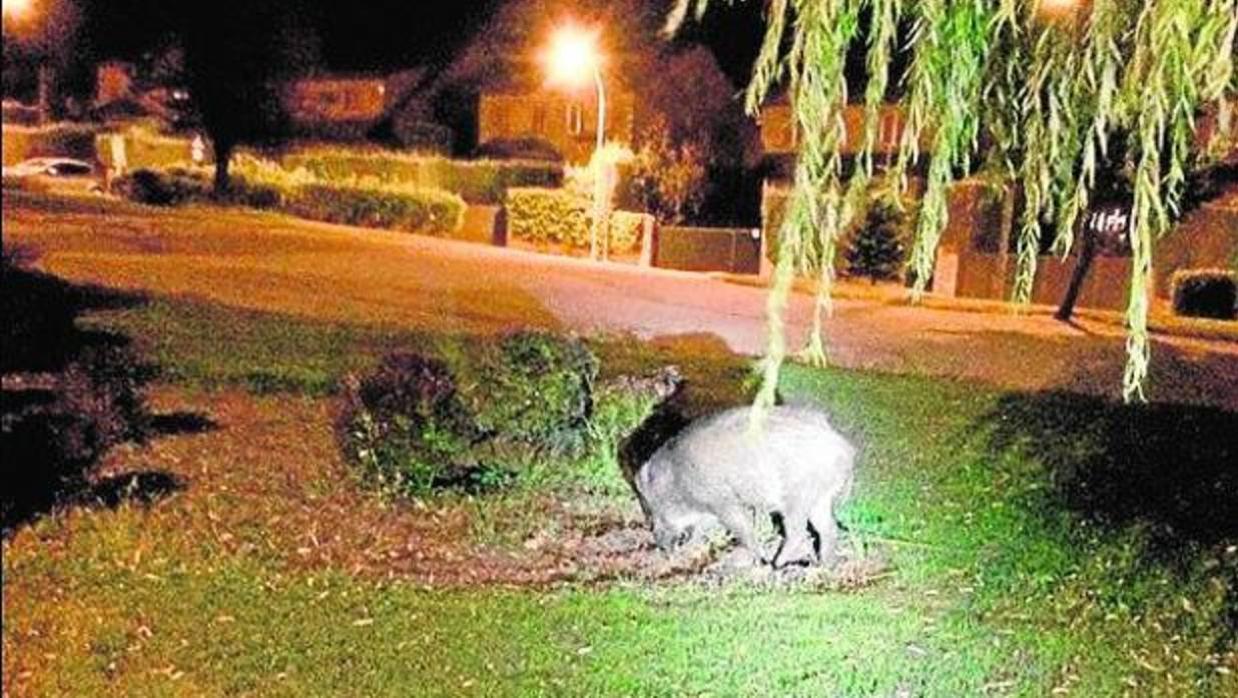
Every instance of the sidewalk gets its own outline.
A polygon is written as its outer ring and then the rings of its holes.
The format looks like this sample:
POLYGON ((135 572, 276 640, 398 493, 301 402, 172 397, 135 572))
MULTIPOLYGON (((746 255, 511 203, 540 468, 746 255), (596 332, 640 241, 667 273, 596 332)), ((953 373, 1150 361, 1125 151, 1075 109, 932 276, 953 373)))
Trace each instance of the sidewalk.
MULTIPOLYGON (((832 295, 835 299, 860 300, 894 306, 921 307, 930 309, 977 313, 1040 316, 1051 316, 1057 312, 1057 306, 1037 304, 1020 307, 1006 301, 990 299, 949 297, 926 292, 918 303, 912 301, 909 289, 895 284, 884 283, 875 285, 844 280, 835 282, 832 295)), ((1153 334, 1207 340, 1238 342, 1238 322, 1176 316, 1171 313, 1163 302, 1154 302, 1148 328, 1153 334)), ((1112 326, 1120 329, 1125 327, 1125 315, 1120 311, 1085 308, 1076 308, 1073 317, 1112 326)), ((720 272, 714 272, 707 275, 725 282, 744 286, 767 288, 771 282, 769 278, 720 272)), ((818 283, 809 279, 795 279, 793 290, 796 294, 815 295, 818 283)))

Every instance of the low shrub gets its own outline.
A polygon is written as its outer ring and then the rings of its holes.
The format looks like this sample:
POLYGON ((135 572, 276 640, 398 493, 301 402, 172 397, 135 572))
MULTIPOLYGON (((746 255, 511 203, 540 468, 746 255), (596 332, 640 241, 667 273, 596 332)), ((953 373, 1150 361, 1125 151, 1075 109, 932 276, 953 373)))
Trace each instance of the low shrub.
POLYGON ((374 372, 364 377, 351 376, 344 381, 340 406, 334 421, 337 441, 346 459, 360 467, 365 478, 401 494, 422 494, 447 487, 486 488, 506 482, 512 471, 482 461, 529 454, 529 450, 575 454, 588 442, 598 361, 582 342, 542 332, 525 331, 448 350, 445 362, 410 353, 389 354, 374 372))
POLYGON ((643 234, 643 224, 647 214, 625 211, 614 211, 611 216, 608 231, 610 238, 610 251, 628 252, 639 249, 643 234))
POLYGON ((1222 269, 1186 269, 1175 272, 1172 278, 1172 299, 1174 311, 1178 315, 1226 320, 1232 320, 1238 317, 1238 273, 1222 269))
POLYGON ((454 360, 462 397, 479 427, 488 438, 523 444, 558 453, 574 452, 584 445, 593 404, 593 387, 598 371, 598 361, 581 340, 538 331, 520 331, 505 336, 474 351, 459 354, 454 360))
POLYGON ((44 509, 61 497, 81 491, 90 473, 98 465, 100 457, 108 448, 128 440, 141 440, 145 435, 148 421, 142 391, 154 374, 153 367, 143 362, 128 348, 116 346, 88 347, 64 369, 53 384, 40 389, 6 391, 6 403, 0 421, 5 485, 0 504, 5 529, 24 519, 32 512, 44 509))
POLYGON ((159 206, 170 206, 208 199, 212 188, 211 179, 204 173, 178 168, 161 171, 142 168, 113 179, 112 186, 113 191, 123 197, 143 204, 159 206))
POLYGON ((457 394, 455 384, 445 364, 416 354, 401 353, 387 356, 375 372, 363 378, 351 377, 343 385, 342 406, 335 420, 337 440, 346 459, 360 467, 367 478, 403 493, 426 493, 438 483, 452 478, 464 468, 464 458, 479 432, 457 394))
POLYGON ((189 168, 175 167, 165 170, 138 169, 114 179, 112 185, 113 191, 121 196, 143 204, 161 206, 171 206, 194 202, 214 202, 263 209, 277 209, 283 205, 285 197, 279 186, 253 181, 239 174, 231 175, 228 193, 218 197, 214 194, 212 173, 203 168, 189 168))
POLYGON ((525 188, 508 189, 506 202, 508 233, 510 237, 534 243, 555 243, 587 247, 589 224, 587 212, 587 203, 563 189, 525 188))
POLYGON ((369 227, 386 228, 433 235, 443 235, 457 230, 462 226, 465 204, 459 197, 443 191, 431 189, 398 188, 384 185, 346 185, 321 183, 301 186, 292 193, 287 209, 295 215, 322 221, 369 227))
MULTIPOLYGON (((515 188, 508 190, 506 205, 509 237, 537 244, 560 244, 579 249, 587 249, 590 245, 591 210, 589 201, 565 189, 515 188)), ((614 211, 606 232, 610 235, 610 251, 630 251, 640 247, 644 214, 624 211, 614 211)))

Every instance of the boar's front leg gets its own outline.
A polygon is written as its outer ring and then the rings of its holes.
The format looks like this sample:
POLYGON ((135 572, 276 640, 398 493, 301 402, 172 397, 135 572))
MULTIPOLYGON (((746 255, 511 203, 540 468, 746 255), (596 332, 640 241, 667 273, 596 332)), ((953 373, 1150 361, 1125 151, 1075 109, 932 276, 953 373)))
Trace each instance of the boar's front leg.
POLYGON ((746 551, 753 561, 763 564, 766 562, 762 554, 754 532, 752 518, 748 511, 741 506, 732 506, 716 513, 718 519, 738 541, 742 549, 746 551))
POLYGON ((808 537, 808 515, 798 507, 794 507, 785 512, 783 517, 784 539, 772 563, 775 568, 780 568, 790 563, 799 561, 808 557, 811 546, 808 537))

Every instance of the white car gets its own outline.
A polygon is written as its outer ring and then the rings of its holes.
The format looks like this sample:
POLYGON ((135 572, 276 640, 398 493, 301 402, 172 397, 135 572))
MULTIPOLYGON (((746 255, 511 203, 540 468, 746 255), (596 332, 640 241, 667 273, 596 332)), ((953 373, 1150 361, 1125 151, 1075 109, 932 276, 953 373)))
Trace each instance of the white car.
POLYGON ((77 191, 97 194, 102 192, 102 188, 95 173, 95 167, 89 162, 77 159, 58 157, 40 157, 25 160, 15 165, 3 167, 3 179, 8 180, 15 180, 32 183, 36 189, 45 189, 65 191, 77 191))
POLYGON ((49 176, 54 177, 73 177, 90 176, 94 174, 94 168, 91 163, 78 159, 55 157, 39 157, 25 160, 15 165, 3 167, 3 177, 10 177, 49 176))

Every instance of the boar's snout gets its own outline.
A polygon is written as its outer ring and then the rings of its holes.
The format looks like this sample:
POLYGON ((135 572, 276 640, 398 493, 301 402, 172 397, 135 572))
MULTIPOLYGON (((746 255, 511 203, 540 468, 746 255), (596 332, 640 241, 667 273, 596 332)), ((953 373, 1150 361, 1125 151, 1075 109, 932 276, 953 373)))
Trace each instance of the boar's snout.
POLYGON ((670 526, 655 526, 654 531, 655 543, 659 550, 665 552, 669 552, 687 543, 691 540, 693 533, 692 527, 688 527, 681 530, 670 526))

